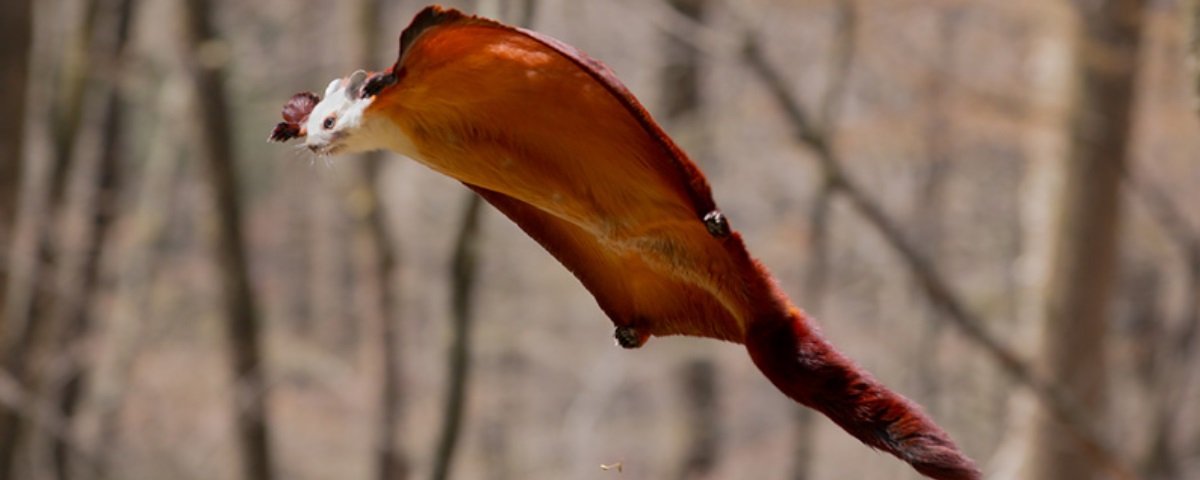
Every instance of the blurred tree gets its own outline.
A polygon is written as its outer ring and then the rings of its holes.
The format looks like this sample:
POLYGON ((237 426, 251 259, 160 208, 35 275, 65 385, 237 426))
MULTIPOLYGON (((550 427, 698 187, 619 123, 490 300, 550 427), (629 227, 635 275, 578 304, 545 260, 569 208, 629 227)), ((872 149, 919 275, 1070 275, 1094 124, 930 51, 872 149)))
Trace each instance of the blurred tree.
POLYGON ((714 478, 714 472, 721 458, 720 439, 720 410, 716 366, 710 358, 695 357, 680 366, 679 384, 683 407, 687 418, 685 438, 689 439, 676 477, 681 480, 714 478))
MULTIPOLYGON (((352 180, 348 197, 358 222, 358 235, 365 240, 372 255, 371 264, 378 294, 381 370, 379 406, 379 421, 372 443, 378 451, 376 463, 376 479, 381 480, 401 480, 409 477, 408 458, 400 443, 399 434, 402 430, 404 400, 399 326, 401 309, 398 300, 396 280, 399 267, 399 249, 396 237, 388 226, 388 213, 381 193, 384 181, 382 171, 386 157, 382 151, 366 153, 357 165, 359 174, 352 180)), ((379 54, 378 41, 382 19, 380 0, 357 0, 354 4, 355 11, 353 28, 358 45, 355 64, 361 66, 374 65, 379 54)))
MULTIPOLYGON (((663 60, 661 78, 662 111, 664 119, 669 123, 675 123, 692 119, 700 114, 702 97, 701 66, 701 53, 693 43, 675 37, 673 33, 667 33, 664 39, 663 60)), ((706 13, 710 7, 710 0, 667 0, 670 6, 689 19, 700 24, 704 24, 706 13)), ((695 135, 700 139, 704 135, 695 135)))
MULTIPOLYGON (((753 161, 721 173, 709 165, 714 187, 746 181, 760 190, 722 194, 730 208, 802 209, 800 223, 743 217, 743 228, 754 229, 765 262, 778 267, 799 234, 803 308, 816 315, 887 307, 888 321, 867 325, 825 324, 852 344, 870 349, 880 330, 905 333, 884 339, 903 362, 882 362, 879 374, 901 382, 896 386, 921 398, 972 454, 986 457, 996 446, 997 426, 1056 416, 1086 442, 1119 432, 1120 459, 1138 460, 1140 479, 1195 478, 1200 424, 1192 420, 1200 380, 1200 245, 1191 189, 1200 112, 1200 0, 1149 3, 1113 322, 1129 338, 1108 337, 1109 391, 1114 401, 1101 426, 1027 362, 1037 345, 1005 313, 1045 304, 1022 294, 1018 304, 997 289, 997 282, 1041 279, 1043 274, 1001 280, 1017 262, 1049 270, 1055 195, 1033 195, 1014 186, 1040 175, 1033 170, 1062 168, 1068 145, 1066 106, 1080 90, 1069 87, 1078 31, 1087 28, 1068 2, 861 1, 859 50, 851 82, 822 58, 840 2, 752 2, 754 9, 708 0, 708 21, 692 30, 670 4, 683 2, 544 2, 538 26, 608 62, 635 91, 658 90, 656 112, 679 143, 705 163, 693 139, 753 161), (735 51, 741 38, 725 30, 751 24, 794 97, 812 101, 784 117, 761 109, 769 101, 735 51), (1028 382, 1048 412, 1039 417, 1005 412, 1012 385, 1028 382), (715 88, 671 89, 670 73, 690 64, 715 88), (780 148, 793 113, 806 114, 811 128, 796 128, 801 154, 780 148), (703 109, 668 120, 663 102, 696 95, 703 109), (699 59, 670 51, 659 28, 698 45, 699 59), (845 105, 845 121, 825 121, 825 108, 845 105), (912 268, 914 282, 891 283, 899 269, 912 268), (800 167, 811 185, 778 175, 800 167), (957 322, 968 339, 929 321, 957 322), (786 164, 798 158, 817 160, 819 169, 786 164), (854 95, 824 95, 822 88, 843 88, 854 95), (1137 315, 1145 331, 1133 331, 1126 319, 1137 315)), ((74 475, 92 478, 238 477, 242 453, 224 389, 227 353, 220 271, 206 234, 218 224, 192 168, 213 137, 188 105, 172 41, 176 4, 138 3, 137 43, 121 72, 113 72, 102 40, 111 33, 104 11, 117 0, 4 0, 0 18, 31 2, 36 12, 23 115, 11 107, 0 122, 0 152, 23 148, 28 162, 0 153, 0 207, 8 205, 22 223, 10 265, 0 259, 0 282, 23 291, 0 320, 0 358, 32 359, 21 386, 0 370, 0 404, 20 407, 24 432, 14 462, 0 477, 51 479, 55 452, 50 445, 76 449, 69 456, 74 475), (83 251, 101 242, 92 221, 107 201, 90 202, 105 169, 102 127, 125 128, 118 180, 139 191, 122 194, 114 247, 83 251), (64 429, 57 404, 37 396, 58 389, 64 366, 92 359, 76 425, 64 429), (100 256, 100 287, 91 303, 106 308, 88 342, 59 343, 60 333, 86 296, 89 271, 100 256), (103 83, 121 77, 124 122, 106 122, 103 83)), ((262 320, 292 328, 291 318, 312 317, 312 324, 269 339, 283 354, 270 376, 277 476, 409 478, 433 463, 401 448, 407 433, 438 428, 444 399, 415 394, 439 383, 447 346, 402 339, 447 301, 439 293, 446 285, 396 284, 444 274, 443 262, 409 258, 400 247, 428 253, 438 240, 402 233, 412 220, 449 232, 457 227, 460 192, 399 178, 375 158, 334 161, 348 168, 335 189, 323 173, 248 161, 267 152, 259 141, 234 142, 262 320), (380 195, 405 194, 445 206, 455 214, 428 218, 422 209, 389 211, 380 195), (307 222, 299 229, 285 222, 299 211, 307 222)), ((580 335, 595 324, 553 322, 562 312, 595 311, 587 295, 539 296, 529 307, 475 304, 490 322, 527 311, 531 325, 511 338, 490 338, 488 379, 465 377, 454 476, 677 477, 701 442, 683 421, 721 409, 716 469, 750 477, 811 478, 834 469, 849 477, 887 476, 797 407, 794 428, 775 411, 730 409, 725 386, 749 385, 731 373, 741 367, 720 364, 717 383, 688 382, 696 364, 680 361, 621 375, 626 356, 594 355, 602 344, 567 347, 594 362, 555 363, 564 345, 537 336, 580 335), (724 448, 729 438, 752 438, 755 448, 724 448), (526 412, 564 412, 564 423, 526 412), (782 462, 761 462, 762 454, 783 453, 782 462), (667 385, 668 398, 640 386, 667 385)), ((234 137, 257 140, 257 127, 239 131, 277 112, 279 82, 305 82, 314 72, 345 64, 371 68, 388 65, 398 30, 418 4, 383 0, 352 1, 333 23, 327 8, 288 9, 287 0, 237 4, 210 0, 223 41, 206 42, 200 56, 210 65, 226 63, 225 95, 234 137), (382 57, 372 58, 357 38, 378 40, 382 57)), ((504 249, 527 239, 514 229, 486 231, 480 247, 504 249)), ((479 268, 478 286, 493 289, 507 274, 479 268)), ((737 391, 739 402, 770 403, 774 397, 746 388, 737 391)), ((12 219, 0 216, 0 249, 11 247, 12 219)), ((509 22, 524 1, 495 1, 509 22)), ((261 160, 288 161, 292 149, 271 149, 261 160)), ((0 44, 1 80, 15 43, 0 44)), ((1028 452, 1029 431, 1010 437, 1028 452)), ((1060 194, 1059 171, 1044 190, 1060 194)), ((989 476, 1010 457, 988 460, 989 476)), ((21 96, 1 86, 0 102, 21 96)))
POLYGON ((1200 115, 1200 0, 1191 0, 1189 4, 1190 10, 1190 47, 1193 82, 1193 106, 1197 114, 1200 115))
MULTIPOLYGON (((939 66, 930 73, 926 93, 928 113, 923 134, 927 151, 916 195, 917 214, 912 224, 913 236, 928 258, 939 258, 943 253, 948 197, 949 184, 954 174, 953 158, 955 145, 954 125, 951 120, 952 94, 957 66, 956 60, 963 14, 962 8, 952 8, 939 15, 936 28, 939 66)), ((918 346, 914 351, 915 371, 924 407, 936 417, 941 409, 937 403, 943 373, 938 365, 939 356, 930 352, 938 352, 945 322, 937 305, 926 302, 928 320, 917 341, 918 346)), ((914 295, 924 296, 919 286, 913 285, 914 295)))
MULTIPOLYGON (((667 33, 664 37, 660 86, 663 124, 672 131, 682 147, 700 165, 711 163, 706 161, 712 150, 703 111, 702 54, 694 44, 667 33)), ((720 421, 717 382, 717 369, 711 358, 705 355, 696 354, 679 366, 679 391, 686 420, 684 437, 687 441, 676 475, 680 480, 710 478, 720 461, 720 421)), ((699 24, 704 24, 711 6, 710 0, 668 0, 669 6, 687 18, 699 24)))
MULTIPOLYGON (((1065 157, 1064 181, 1059 192, 1044 305, 1040 312, 1043 331, 1038 366, 1048 380, 1062 387, 1082 418, 1094 426, 1106 425, 1105 396, 1107 369, 1105 363, 1106 334, 1116 259, 1120 206, 1119 184, 1128 153, 1142 20, 1145 13, 1145 0, 1077 0, 1075 4, 1083 24, 1077 52, 1077 75, 1069 131, 1069 144, 1065 157)), ((1102 467, 1087 448, 1049 412, 1040 411, 1031 434, 1025 479, 1102 478, 1102 467)))
POLYGON ((274 477, 265 397, 267 392, 260 338, 262 327, 256 298, 250 276, 243 225, 241 200, 238 185, 237 163, 234 154, 231 118, 224 83, 224 66, 228 59, 228 46, 217 35, 212 23, 213 5, 207 0, 184 0, 184 59, 194 87, 193 104, 198 113, 201 154, 207 164, 216 205, 217 227, 216 250, 223 294, 234 392, 235 425, 244 478, 248 480, 268 480, 274 477))
MULTIPOLYGON (((78 353, 89 335, 93 322, 93 300, 99 287, 102 258, 116 213, 121 181, 121 158, 124 135, 124 110, 119 81, 125 48, 129 39, 134 7, 133 0, 101 0, 100 10, 105 18, 103 30, 106 34, 96 55, 102 59, 101 64, 107 66, 108 75, 97 84, 95 91, 100 98, 101 113, 97 117, 98 123, 94 128, 101 129, 98 164, 95 175, 95 190, 92 201, 85 206, 91 227, 83 245, 84 261, 76 286, 66 298, 60 299, 55 317, 62 326, 59 339, 53 339, 60 345, 59 351, 76 358, 68 359, 66 371, 49 383, 59 390, 51 391, 49 396, 58 400, 57 405, 69 432, 84 388, 85 374, 90 363, 79 357, 78 353)), ((54 437, 52 447, 55 475, 60 479, 71 478, 70 455, 73 451, 63 438, 54 437)))
MULTIPOLYGON (((480 238, 480 219, 484 208, 482 197, 471 192, 467 197, 455 243, 451 269, 451 308, 453 316, 453 337, 447 360, 448 369, 443 418, 435 454, 432 478, 438 480, 453 478, 450 474, 454 463, 466 405, 470 371, 472 315, 480 238)), ((536 12, 537 0, 518 0, 506 6, 517 7, 516 24, 529 27, 536 12)), ((479 0, 476 10, 481 15, 492 18, 501 18, 505 5, 499 0, 479 0)))
MULTIPOLYGON (((1189 49, 1191 58, 1193 89, 1193 108, 1196 114, 1200 117, 1200 0, 1192 0, 1187 4, 1190 9, 1190 34, 1189 49)), ((1193 263, 1190 277, 1192 294, 1189 319, 1193 326, 1193 338, 1189 339, 1192 346, 1197 342, 1195 330, 1200 322, 1200 242, 1193 247, 1193 263)), ((1200 456, 1200 429, 1195 429, 1193 435, 1192 443, 1195 454, 1200 456)), ((1196 350, 1200 350, 1200 348, 1192 347, 1196 350)))
MULTIPOLYGON (((809 244, 809 261, 804 273, 803 288, 807 311, 815 318, 821 318, 823 314, 831 268, 830 258, 831 254, 829 242, 832 206, 838 188, 835 178, 826 174, 820 179, 808 218, 809 244)), ((839 116, 857 49, 859 15, 857 4, 854 0, 840 0, 835 5, 835 31, 830 53, 829 77, 821 99, 819 115, 820 129, 828 133, 834 128, 839 116)), ((813 410, 799 405, 794 405, 792 418, 794 439, 791 471, 789 477, 794 480, 806 480, 812 477, 812 466, 816 458, 815 451, 817 416, 813 410)))
POLYGON ((1193 227, 1176 203, 1162 190, 1141 175, 1126 177, 1127 191, 1140 202, 1172 241, 1183 259, 1180 265, 1184 271, 1184 291, 1190 293, 1178 322, 1170 322, 1172 316, 1159 309, 1159 298, 1166 290, 1159 288, 1159 272, 1154 265, 1141 265, 1148 272, 1140 272, 1124 289, 1130 296, 1135 318, 1148 333, 1135 340, 1142 350, 1141 386, 1148 392, 1152 405, 1152 420, 1147 421, 1150 445, 1141 463, 1145 477, 1164 480, 1178 478, 1184 470, 1186 448, 1178 442, 1180 430, 1188 423, 1181 416, 1187 412, 1188 391, 1192 384, 1188 372, 1194 367, 1200 347, 1200 231, 1193 227))
MULTIPOLYGON (((281 254, 285 256, 288 272, 284 277, 284 287, 283 300, 288 326, 295 329, 298 334, 305 336, 313 335, 316 314, 313 310, 313 294, 315 289, 310 285, 316 283, 312 270, 314 236, 319 232, 312 226, 317 200, 306 202, 289 202, 285 212, 281 214, 284 220, 282 226, 287 232, 288 241, 281 254)), ((320 189, 311 169, 299 168, 285 168, 281 173, 281 182, 288 198, 312 198, 320 189)))
POLYGON ((1062 391, 1060 386, 1035 374, 1033 368, 997 337, 987 329, 981 315, 967 307, 966 303, 926 256, 909 240, 896 221, 884 209, 881 203, 848 174, 825 126, 815 121, 811 112, 798 101, 780 72, 766 57, 758 37, 750 30, 743 34, 743 59, 766 86, 783 111, 797 142, 811 150, 827 182, 835 192, 843 195, 853 209, 876 230, 887 244, 900 258, 933 303, 941 308, 945 318, 961 330, 965 337, 993 359, 1002 370, 1031 390, 1055 418, 1062 422, 1068 431, 1090 451, 1097 464, 1125 476, 1131 475, 1129 468, 1093 430, 1087 418, 1062 391))
MULTIPOLYGON (((830 273, 830 250, 829 246, 830 218, 834 189, 830 183, 822 183, 819 187, 808 218, 809 240, 809 252, 803 287, 804 298, 807 306, 806 311, 816 318, 822 318, 830 273)), ((812 478, 811 470, 815 455, 815 432, 817 417, 814 410, 798 405, 793 406, 793 433, 792 464, 789 478, 793 480, 807 480, 812 478)))
POLYGON ((171 218, 182 217, 176 195, 180 186, 189 176, 184 168, 184 153, 197 139, 184 131, 189 113, 185 111, 186 88, 180 78, 181 73, 176 70, 164 79, 153 103, 155 126, 146 136, 151 140, 144 154, 132 211, 125 214, 129 218, 126 228, 118 228, 115 252, 117 259, 112 307, 104 317, 95 342, 103 345, 89 375, 86 404, 81 410, 94 416, 96 427, 88 445, 93 455, 94 478, 101 480, 116 478, 111 472, 117 462, 116 454, 124 445, 128 426, 121 423, 128 398, 137 391, 131 380, 135 365, 150 337, 150 305, 154 298, 152 291, 164 267, 165 248, 168 244, 167 226, 171 218))
POLYGON ((453 317, 453 338, 447 360, 448 376, 446 383, 443 420, 435 454, 432 480, 445 480, 450 478, 462 426, 470 371, 470 337, 475 284, 480 238, 479 225, 483 204, 481 197, 471 192, 466 199, 461 222, 456 238, 451 268, 451 306, 453 317))
MULTIPOLYGON (((17 330, 11 322, 16 319, 9 316, 8 299, 10 268, 9 260, 15 233, 23 161, 22 157, 25 132, 25 113, 32 35, 32 0, 15 0, 7 3, 0 17, 0 65, 4 66, 0 74, 0 110, 7 113, 0 116, 0 348, 12 344, 10 338, 17 330)), ((10 478, 11 465, 17 442, 17 413, 0 404, 0 479, 10 478)), ((7 358, 0 358, 1 366, 8 370, 13 366, 7 358)))
POLYGON ((18 207, 20 181, 22 177, 22 160, 27 89, 27 81, 29 74, 29 59, 32 35, 32 21, 31 0, 14 0, 7 3, 4 12, 0 17, 0 65, 5 65, 0 75, 0 111, 8 112, 0 117, 0 340, 7 329, 6 295, 10 268, 8 261, 15 230, 18 207))
MULTIPOLYGON (((0 326, 0 366, 12 374, 17 383, 29 391, 36 391, 40 386, 40 369, 34 359, 50 350, 46 342, 50 340, 51 323, 48 313, 58 300, 58 285, 62 236, 58 232, 66 205, 68 179, 74 159, 74 146, 82 113, 85 85, 95 76, 87 67, 92 53, 93 31, 98 15, 98 3, 94 0, 83 0, 82 24, 67 27, 70 36, 59 69, 59 85, 55 93, 50 122, 53 140, 53 151, 48 174, 48 184, 44 192, 31 185, 27 189, 46 196, 45 202, 30 202, 41 207, 41 212, 31 212, 33 233, 34 260, 24 285, 5 285, 3 310, 8 313, 0 316, 6 323, 0 326)), ((15 411, 0 406, 0 480, 17 474, 13 459, 30 424, 15 411)), ((17 22, 31 13, 24 1, 18 0, 14 16, 4 20, 17 22)), ((20 37, 22 27, 14 24, 12 34, 20 37)), ((19 175, 0 182, 19 182, 19 175)), ((22 135, 23 129, 13 128, 12 133, 22 135)), ((5 256, 10 247, 0 240, 0 246, 6 249, 5 256)), ((11 118, 21 122, 25 119, 23 115, 11 118)), ((27 39, 25 49, 30 47, 27 39)))

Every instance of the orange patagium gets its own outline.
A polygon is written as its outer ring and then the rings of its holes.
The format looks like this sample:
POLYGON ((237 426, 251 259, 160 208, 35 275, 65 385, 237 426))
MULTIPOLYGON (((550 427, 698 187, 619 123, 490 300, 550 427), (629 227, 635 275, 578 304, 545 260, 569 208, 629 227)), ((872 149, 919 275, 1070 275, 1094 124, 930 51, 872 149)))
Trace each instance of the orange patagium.
POLYGON ((887 388, 827 343, 807 317, 787 300, 765 268, 751 258, 741 238, 717 208, 705 177, 607 68, 576 49, 544 35, 433 5, 421 11, 401 34, 399 60, 388 70, 371 73, 359 71, 330 83, 323 98, 309 92, 289 99, 270 139, 280 141, 301 137, 314 153, 329 155, 384 149, 400 153, 465 184, 517 224, 579 278, 614 324, 617 343, 627 348, 641 347, 651 336, 689 335, 745 344, 754 363, 785 395, 822 413, 865 444, 897 456, 926 476, 941 479, 978 479, 981 475, 973 463, 918 406, 887 388))

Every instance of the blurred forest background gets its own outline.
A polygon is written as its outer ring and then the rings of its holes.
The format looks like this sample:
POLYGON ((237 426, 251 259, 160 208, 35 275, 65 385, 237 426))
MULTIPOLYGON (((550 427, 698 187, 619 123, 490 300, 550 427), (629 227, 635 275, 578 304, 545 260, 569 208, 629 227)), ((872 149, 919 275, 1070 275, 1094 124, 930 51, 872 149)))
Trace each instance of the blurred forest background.
MULTIPOLYGON (((398 479, 403 478, 916 479, 908 465, 867 449, 824 419, 794 405, 760 375, 740 346, 696 339, 660 338, 633 352, 614 347, 611 324, 576 280, 516 227, 454 182, 393 154, 326 160, 264 141, 287 98, 360 68, 382 70, 394 62, 399 32, 425 3, 408 0, 5 0, 0 6, 0 410, 0 479, 398 479)), ((529 26, 575 45, 609 65, 707 173, 721 207, 796 302, 814 315, 833 342, 895 389, 922 404, 995 479, 1200 478, 1200 28, 1200 4, 1193 0, 483 0, 445 3, 529 26)))

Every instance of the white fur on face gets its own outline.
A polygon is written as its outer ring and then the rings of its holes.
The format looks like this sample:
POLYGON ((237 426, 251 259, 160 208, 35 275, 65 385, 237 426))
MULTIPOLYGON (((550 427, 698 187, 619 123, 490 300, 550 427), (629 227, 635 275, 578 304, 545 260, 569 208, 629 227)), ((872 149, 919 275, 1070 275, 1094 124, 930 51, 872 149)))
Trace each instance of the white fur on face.
POLYGON ((386 148, 408 156, 412 154, 411 142, 388 118, 373 118, 364 114, 376 97, 362 98, 361 91, 367 77, 366 73, 360 70, 343 79, 335 79, 327 87, 324 97, 313 109, 305 125, 306 133, 305 145, 318 155, 336 155, 357 153, 386 148))
POLYGON ((377 149, 384 146, 373 141, 372 135, 367 135, 371 130, 364 128, 364 113, 375 97, 360 98, 360 91, 366 76, 365 72, 357 71, 347 78, 333 80, 327 87, 324 97, 312 110, 305 126, 307 133, 305 145, 315 153, 322 155, 335 155, 361 152, 377 149))

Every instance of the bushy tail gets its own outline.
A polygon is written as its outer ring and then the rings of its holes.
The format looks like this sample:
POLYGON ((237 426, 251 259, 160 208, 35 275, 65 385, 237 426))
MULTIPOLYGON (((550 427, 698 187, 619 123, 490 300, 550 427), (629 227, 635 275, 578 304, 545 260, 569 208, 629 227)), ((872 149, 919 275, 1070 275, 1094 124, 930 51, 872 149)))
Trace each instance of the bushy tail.
POLYGON ((941 480, 977 480, 982 476, 972 460, 960 452, 949 436, 940 428, 914 403, 887 388, 835 349, 810 325, 801 312, 793 310, 785 315, 758 319, 749 326, 745 343, 755 364, 780 390, 797 402, 821 412, 849 433, 871 447, 885 451, 909 463, 922 475, 941 480))

